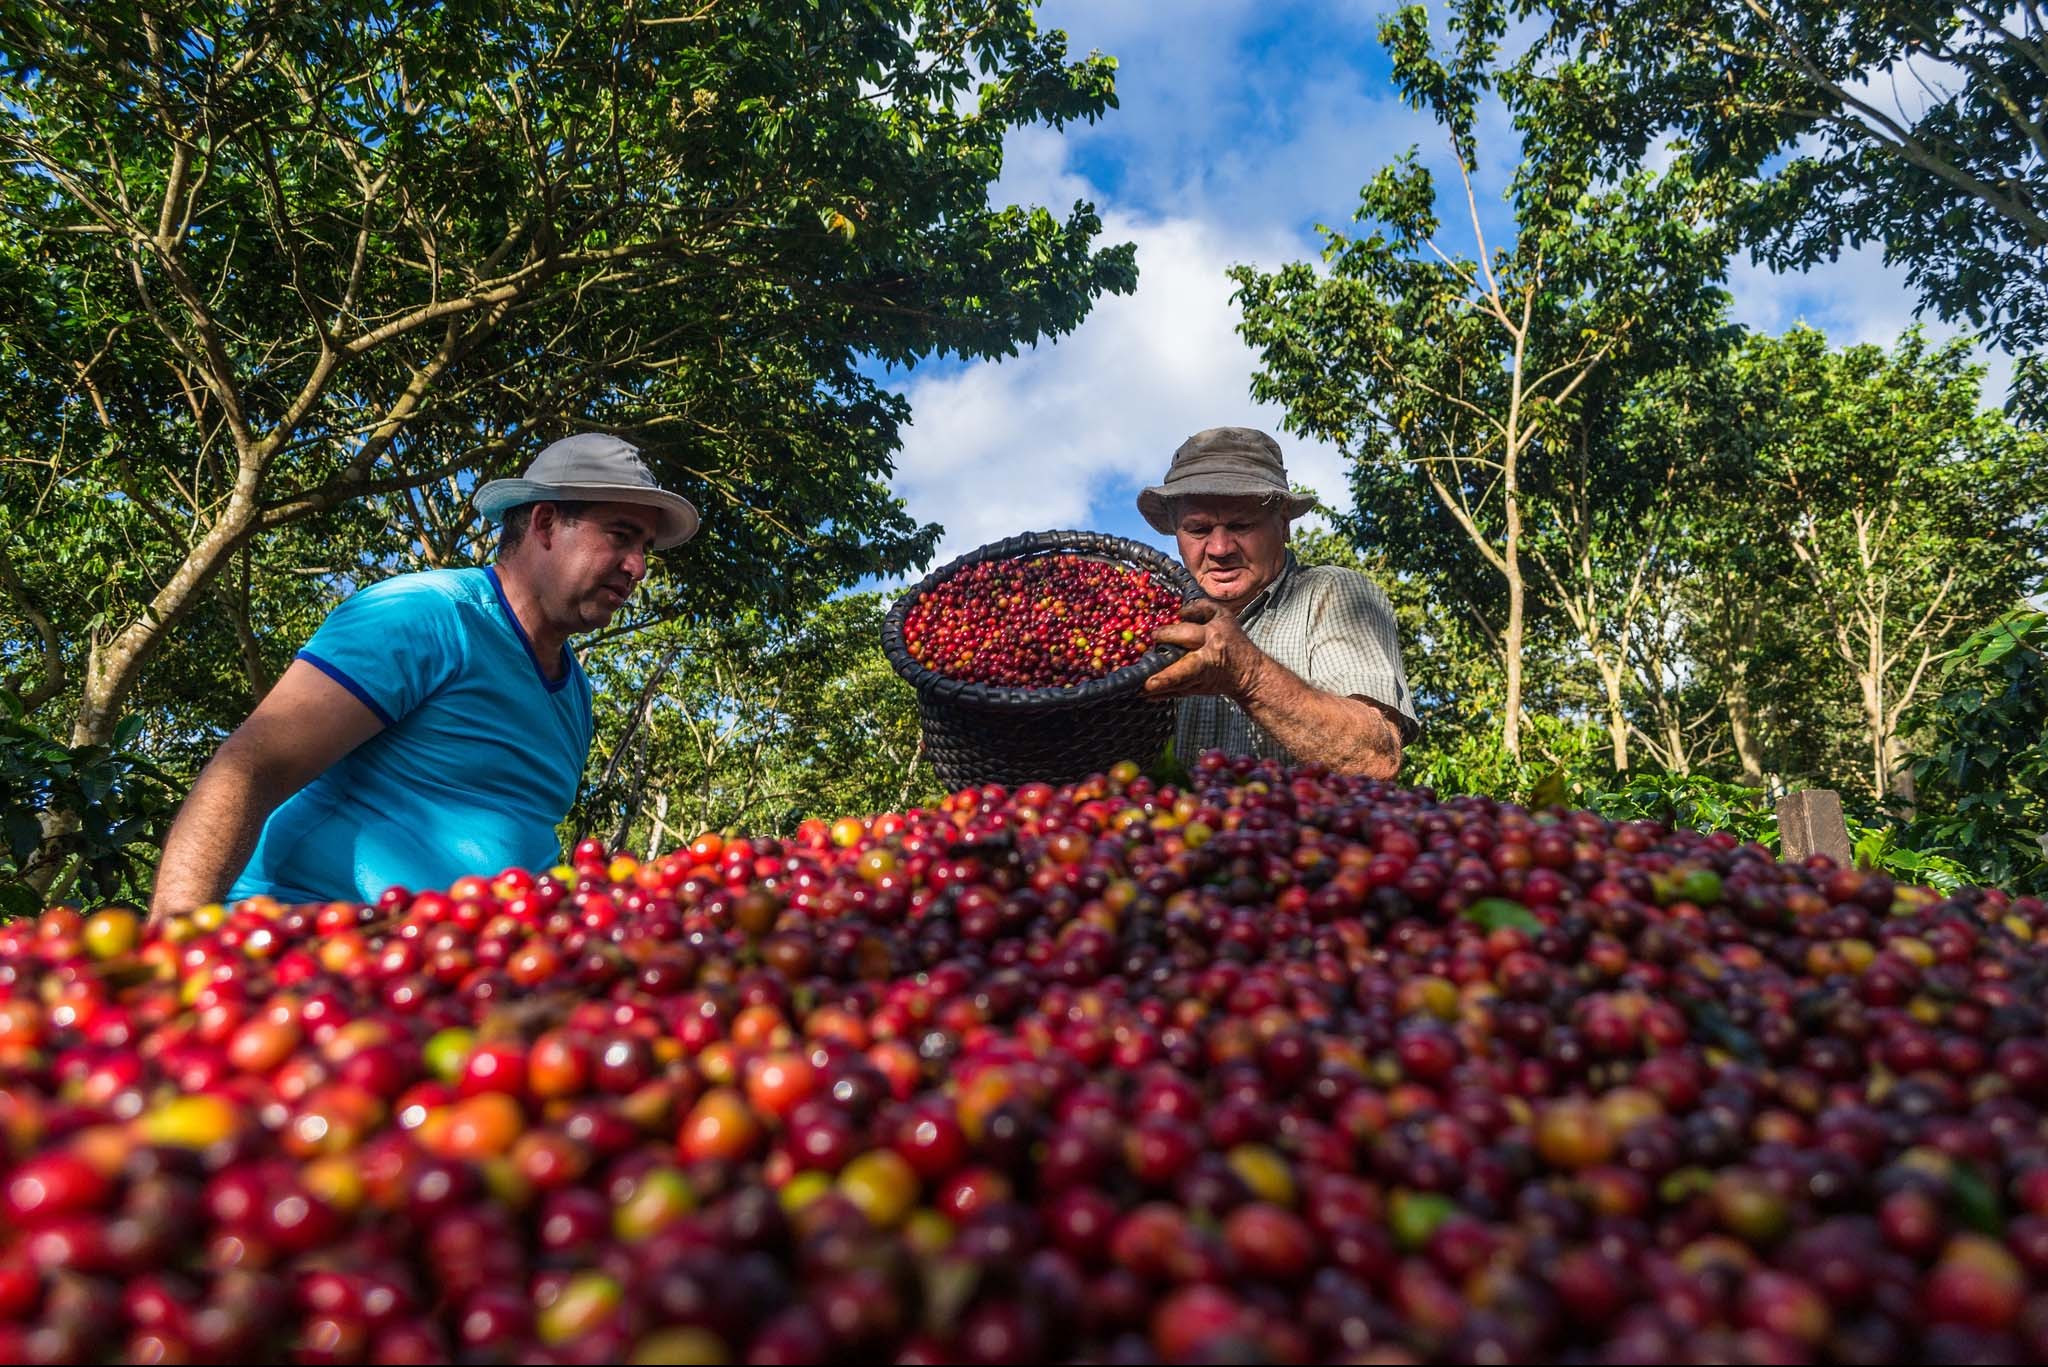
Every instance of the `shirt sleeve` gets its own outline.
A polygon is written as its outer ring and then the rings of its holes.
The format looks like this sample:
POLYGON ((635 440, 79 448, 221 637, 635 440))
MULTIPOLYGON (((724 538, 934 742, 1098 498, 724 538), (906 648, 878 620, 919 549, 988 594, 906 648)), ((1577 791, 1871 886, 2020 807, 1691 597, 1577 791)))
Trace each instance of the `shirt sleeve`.
POLYGON ((458 605, 445 593, 404 576, 364 588, 334 608, 298 656, 349 691, 388 728, 410 713, 454 675, 461 664, 463 645, 458 605))
POLYGON ((1403 743, 1413 742, 1421 730, 1405 675, 1395 616, 1390 601, 1371 578, 1346 570, 1326 577, 1311 615, 1306 681, 1321 690, 1345 696, 1361 696, 1397 711, 1403 743))

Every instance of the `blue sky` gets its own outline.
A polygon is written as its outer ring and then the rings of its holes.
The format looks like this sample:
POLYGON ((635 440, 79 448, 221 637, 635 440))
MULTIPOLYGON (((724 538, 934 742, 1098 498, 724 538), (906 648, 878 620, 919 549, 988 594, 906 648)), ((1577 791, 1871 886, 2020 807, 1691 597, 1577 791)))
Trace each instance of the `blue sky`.
MULTIPOLYGON (((1189 432, 1222 423, 1260 426, 1280 437, 1293 477, 1340 504, 1348 495, 1335 451, 1281 433, 1279 411, 1254 405, 1247 392, 1256 357, 1232 331, 1238 317, 1223 270, 1241 262, 1268 269, 1317 255, 1316 223, 1348 224, 1361 183, 1396 154, 1418 144, 1426 161, 1449 165, 1440 130, 1398 100, 1375 31, 1392 0, 1053 0, 1040 8, 1041 27, 1066 29, 1074 53, 1097 49, 1119 58, 1119 108, 1093 126, 1022 130, 1011 138, 994 200, 1068 209, 1078 198, 1096 203, 1111 242, 1135 241, 1141 282, 1133 296, 1105 298, 1074 334, 1002 362, 927 366, 898 378, 914 412, 893 484, 915 517, 945 526, 940 560, 1015 532, 1079 525, 1164 544, 1135 514, 1135 491, 1161 477, 1174 448, 1189 432)), ((1738 261, 1729 281, 1740 321, 1773 332, 1805 320, 1841 341, 1891 342, 1913 319, 1913 293, 1871 251, 1790 278, 1738 261)), ((1502 116, 1482 129, 1482 192, 1495 202, 1516 154, 1502 116)), ((1490 206, 1490 233, 1507 221, 1490 206)))

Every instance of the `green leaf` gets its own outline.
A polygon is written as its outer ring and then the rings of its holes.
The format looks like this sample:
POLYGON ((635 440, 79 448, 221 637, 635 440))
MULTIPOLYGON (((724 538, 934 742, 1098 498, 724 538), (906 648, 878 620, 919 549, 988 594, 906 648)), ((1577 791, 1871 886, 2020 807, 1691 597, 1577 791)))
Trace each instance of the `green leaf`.
POLYGON ((1388 1222, 1392 1233, 1403 1248, 1413 1250, 1422 1247, 1443 1223, 1458 1213, 1460 1206, 1451 1198, 1441 1194, 1400 1189, 1395 1191, 1389 1203, 1388 1222))
POLYGON ((43 910, 41 896, 25 883, 11 879, 0 879, 0 921, 38 915, 43 910))
POLYGON ((1948 1187, 1952 1205, 1963 1222, 1978 1232, 2001 1239, 2005 1231, 2004 1214, 1998 1192, 1971 1165, 1957 1161, 1949 1171, 1948 1187))
POLYGON ((1503 898, 1484 898, 1463 909, 1460 915, 1490 931, 1506 928, 1520 929, 1533 935, 1541 933, 1545 928, 1542 922, 1523 905, 1503 898))
POLYGON ((1158 785, 1185 789, 1193 783, 1193 776, 1189 769, 1177 756, 1174 739, 1169 739, 1164 749, 1152 765, 1144 771, 1158 785))
POLYGON ((1707 1039, 1746 1064, 1762 1067, 1767 1059, 1752 1035, 1735 1024, 1722 1006, 1715 1002, 1684 998, 1680 1003, 1694 1029, 1707 1039))
MULTIPOLYGON (((1073 332, 1101 296, 1135 287, 1135 247, 1109 241, 1093 208, 991 205, 1008 132, 1096 119, 1115 106, 1112 62, 1069 55, 1064 34, 1038 25, 1029 7, 927 7, 776 0, 706 26, 644 24, 615 0, 406 7, 370 0, 354 25, 170 7, 146 65, 157 103, 109 95, 107 72, 142 62, 133 25, 51 4, 10 8, 5 38, 10 129, 34 129, 46 175, 0 177, 1 448, 66 452, 62 476, 0 475, 0 537, 22 586, 0 596, 40 604, 81 667, 97 634, 140 637, 112 684, 147 725, 122 717, 110 740, 188 775, 245 715, 251 687, 307 640, 339 596, 390 574, 489 556, 491 534, 456 490, 521 467, 548 441, 584 424, 631 436, 659 482, 722 512, 652 575, 613 629, 623 659, 635 632, 748 604, 775 630, 865 582, 887 583, 930 561, 941 529, 913 518, 889 483, 910 410, 889 374, 930 359, 996 359, 1073 332), (129 271, 130 230, 156 231, 135 195, 178 181, 173 162, 191 150, 208 168, 180 260, 196 280, 233 283, 208 304, 225 344, 198 385, 173 344, 193 320, 129 271), (192 459, 196 438, 219 424, 222 386, 248 393, 263 440, 281 453, 243 495, 277 514, 215 577, 191 573, 236 491, 234 463, 192 459), (373 324, 432 306, 447 279, 514 279, 513 295, 463 337, 462 364, 431 380, 404 328, 378 336, 373 324), (334 437, 400 401, 419 415, 380 455, 376 494, 340 502, 362 453, 334 437), (349 339, 348 376, 286 414, 302 357, 349 339), (91 442, 76 437, 81 374, 117 387, 91 442), (405 213, 362 214, 362 168, 405 213), (505 276, 498 261, 544 255, 564 270, 505 276), (522 375, 516 404, 472 381, 485 375, 522 375), (416 270, 420 223, 435 225, 435 271, 416 270), (159 137, 165 127, 206 129, 192 147, 159 137), (69 232, 102 212, 120 220, 109 233, 69 232)), ((785 701, 731 753, 691 771, 676 743, 618 786, 617 807, 660 793, 689 821, 766 833, 794 809, 831 815, 914 804, 930 791, 910 701, 869 640, 838 632, 823 666, 777 668, 790 691, 823 700, 839 684, 834 729, 811 724, 834 708, 785 701), (775 751, 742 777, 733 772, 761 741, 775 751)), ((132 770, 94 775, 116 839, 146 786, 132 770)), ((0 673, 19 678, 41 648, 19 615, 0 625, 0 673)), ((33 773, 34 803, 72 812, 79 800, 54 760, 33 773)), ((666 707, 668 727, 742 715, 713 703, 666 707)), ((601 724, 638 697, 620 669, 596 707, 601 724)))
POLYGON ((1539 780, 1530 791, 1527 805, 1533 809, 1542 809, 1567 803, 1569 799, 1569 777, 1563 767, 1553 769, 1539 780))
POLYGON ((43 836, 42 829, 35 813, 20 807, 10 807, 0 814, 0 829, 4 831, 12 855, 17 864, 29 858, 42 844, 43 836))

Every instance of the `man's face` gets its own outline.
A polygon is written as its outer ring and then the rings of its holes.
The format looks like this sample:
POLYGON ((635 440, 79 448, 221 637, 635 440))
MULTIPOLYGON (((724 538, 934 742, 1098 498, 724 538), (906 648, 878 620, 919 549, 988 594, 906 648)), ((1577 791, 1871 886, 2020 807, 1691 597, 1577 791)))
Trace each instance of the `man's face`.
POLYGON ((536 578, 546 599, 550 617, 576 632, 595 630, 607 625, 647 573, 649 552, 659 527, 658 513, 646 506, 624 502, 594 504, 573 519, 563 520, 552 507, 539 510, 529 535, 539 553, 536 578))
POLYGON ((1200 498, 1184 500, 1177 508, 1176 533, 1180 557, 1206 594, 1233 611, 1247 603, 1280 574, 1285 562, 1288 523, 1284 510, 1254 497, 1200 498))

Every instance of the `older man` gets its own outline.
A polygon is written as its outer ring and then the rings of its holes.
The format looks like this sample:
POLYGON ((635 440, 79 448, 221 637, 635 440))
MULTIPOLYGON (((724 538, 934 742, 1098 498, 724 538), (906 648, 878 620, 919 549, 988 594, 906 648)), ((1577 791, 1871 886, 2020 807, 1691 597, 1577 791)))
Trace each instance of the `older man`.
POLYGON ((1261 431, 1222 426, 1197 433, 1177 450, 1165 482, 1139 494, 1138 508, 1153 527, 1176 538, 1181 558, 1208 597, 1185 608, 1182 622, 1160 629, 1157 640, 1186 648, 1190 654, 1147 681, 1149 693, 1181 698, 1175 752, 1187 760, 1207 748, 1326 765, 1337 770, 1390 779, 1399 771, 1403 744, 1420 732, 1403 669, 1394 615, 1385 594, 1361 573, 1334 566, 1301 567, 1287 547, 1289 524, 1314 504, 1290 491, 1278 443, 1261 431))
POLYGON ((584 433, 542 450, 522 479, 493 480, 477 490, 474 502, 503 528, 495 566, 400 575, 365 588, 337 606, 276 684, 203 770, 167 838, 153 904, 155 914, 262 894, 288 901, 374 900, 390 886, 436 887, 465 874, 553 864, 560 853, 555 829, 575 801, 592 737, 591 691, 567 639, 606 625, 646 575, 648 551, 680 545, 697 531, 698 515, 688 500, 659 488, 632 446, 612 436, 584 433))

